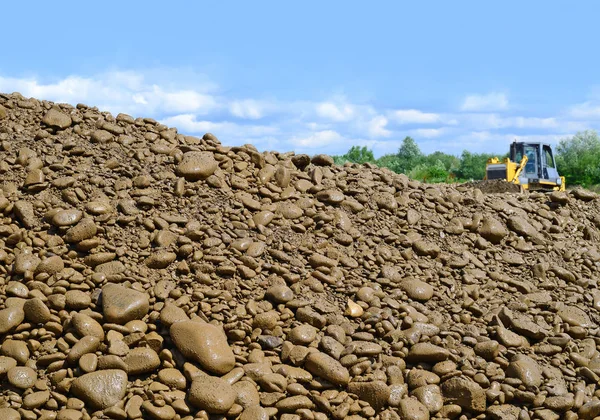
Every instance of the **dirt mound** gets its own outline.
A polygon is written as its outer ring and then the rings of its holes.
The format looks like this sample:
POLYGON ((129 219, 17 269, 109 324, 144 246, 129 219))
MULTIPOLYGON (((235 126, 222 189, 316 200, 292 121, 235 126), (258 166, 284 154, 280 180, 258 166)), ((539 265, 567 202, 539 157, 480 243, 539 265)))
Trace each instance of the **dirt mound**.
POLYGON ((586 192, 497 196, 473 188, 422 184, 384 169, 356 165, 334 166, 331 157, 257 151, 253 146, 225 147, 210 133, 201 138, 186 136, 151 119, 109 114, 84 105, 60 105, 14 95, 0 95, 0 418, 152 419, 234 418, 245 419, 391 419, 466 418, 518 419, 593 418, 600 414, 599 294, 598 289, 600 212, 597 196, 586 192))
POLYGON ((463 184, 463 186, 470 188, 476 188, 487 194, 521 193, 521 186, 516 184, 510 183, 503 180, 481 180, 479 181, 475 181, 463 184))

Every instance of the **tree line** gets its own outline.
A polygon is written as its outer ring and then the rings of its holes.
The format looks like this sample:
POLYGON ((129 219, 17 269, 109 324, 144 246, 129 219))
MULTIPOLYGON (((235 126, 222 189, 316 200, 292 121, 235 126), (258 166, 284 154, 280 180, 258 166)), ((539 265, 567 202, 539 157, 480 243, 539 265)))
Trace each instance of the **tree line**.
MULTIPOLYGON (((341 165, 347 162, 362 164, 371 163, 381 167, 385 167, 397 173, 403 173, 413 179, 431 183, 448 182, 464 182, 484 179, 486 163, 489 158, 496 156, 501 159, 507 157, 508 153, 500 156, 486 153, 474 153, 464 150, 459 157, 438 151, 428 154, 423 153, 414 139, 407 136, 396 153, 387 154, 376 159, 372 151, 365 146, 353 146, 343 155, 333 156, 335 163, 341 165)), ((585 187, 600 185, 600 139, 596 131, 588 130, 560 140, 557 146, 553 148, 559 173, 566 177, 567 185, 579 185, 585 187)))

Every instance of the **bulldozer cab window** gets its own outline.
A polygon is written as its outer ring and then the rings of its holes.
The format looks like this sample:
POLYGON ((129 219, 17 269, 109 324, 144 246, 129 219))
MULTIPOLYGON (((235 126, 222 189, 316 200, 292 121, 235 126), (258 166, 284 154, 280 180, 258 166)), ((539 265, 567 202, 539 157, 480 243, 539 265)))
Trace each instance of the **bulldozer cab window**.
POLYGON ((521 150, 517 150, 515 156, 514 161, 518 163, 519 162, 522 160, 523 154, 521 150))
POLYGON ((550 168, 555 168, 555 165, 551 150, 549 146, 544 146, 543 150, 544 154, 545 162, 546 166, 550 168))
POLYGON ((537 157, 536 148, 532 146, 525 146, 525 153, 528 157, 528 161, 525 167, 525 173, 530 174, 537 174, 536 168, 538 167, 537 162, 537 157))

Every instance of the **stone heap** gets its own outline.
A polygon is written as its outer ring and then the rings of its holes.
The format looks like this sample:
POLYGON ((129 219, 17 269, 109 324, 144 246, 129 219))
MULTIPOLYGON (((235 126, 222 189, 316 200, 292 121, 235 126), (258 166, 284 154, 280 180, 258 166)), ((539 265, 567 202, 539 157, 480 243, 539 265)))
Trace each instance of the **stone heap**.
POLYGON ((587 191, 494 195, 463 186, 422 184, 372 165, 334 166, 330 156, 257 151, 253 146, 224 147, 212 133, 199 138, 184 135, 152 119, 110 114, 82 104, 71 106, 2 93, 0 103, 0 419, 241 419, 323 420, 328 419, 593 419, 600 415, 600 294, 598 290, 600 206, 596 195, 587 191))

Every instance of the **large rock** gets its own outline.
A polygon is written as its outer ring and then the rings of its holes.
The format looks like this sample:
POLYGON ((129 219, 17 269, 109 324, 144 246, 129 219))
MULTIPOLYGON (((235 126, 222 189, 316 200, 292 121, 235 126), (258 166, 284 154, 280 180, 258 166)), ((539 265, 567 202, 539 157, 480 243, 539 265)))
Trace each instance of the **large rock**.
POLYGON ((487 409, 486 414, 490 419, 495 420, 518 420, 521 409, 519 407, 507 404, 500 405, 492 405, 487 409))
POLYGON ((418 343, 412 346, 407 357, 406 358, 408 362, 415 363, 425 362, 428 363, 435 363, 447 360, 450 356, 450 352, 446 349, 442 347, 429 343, 423 342, 425 343, 418 343))
POLYGON ((70 116, 58 110, 53 108, 48 111, 44 116, 42 120, 43 123, 53 128, 63 130, 71 126, 72 120, 70 116))
POLYGON ((137 375, 151 373, 157 369, 160 365, 160 359, 157 353, 153 349, 145 347, 139 347, 131 350, 123 359, 124 362, 127 366, 127 373, 130 375, 137 375))
POLYGON ((105 337, 104 330, 99 322, 87 315, 83 313, 75 313, 71 319, 71 325, 79 335, 79 336, 83 337, 88 335, 96 337, 101 341, 103 341, 105 337))
POLYGON ((255 406, 252 406, 245 409, 244 410, 238 419, 239 420, 269 420, 269 415, 265 408, 258 405, 255 406))
POLYGON ((565 305, 559 309, 557 313, 560 318, 565 322, 572 326, 578 326, 586 328, 590 328, 594 325, 591 320, 588 314, 584 311, 578 307, 565 305))
POLYGON ((176 171, 179 176, 183 176, 186 180, 195 181, 207 178, 215 172, 218 167, 218 163, 214 158, 213 154, 209 152, 188 152, 183 155, 182 160, 177 167, 176 171))
POLYGON ((598 196, 599 195, 595 193, 589 190, 588 190, 581 188, 575 188, 571 193, 574 197, 580 200, 585 201, 591 201, 597 198, 598 196))
POLYGON ((349 384, 347 390, 351 393, 356 394, 360 400, 368 402, 376 411, 379 411, 387 405, 390 394, 390 388, 384 381, 373 381, 371 382, 353 382, 349 384))
POLYGON ((305 369, 314 375, 322 378, 336 385, 344 386, 348 384, 350 378, 348 370, 332 357, 326 354, 319 352, 314 352, 309 354, 307 358, 306 357, 305 369))
POLYGON ((311 162, 313 165, 320 166, 331 166, 335 163, 332 157, 328 155, 324 154, 319 154, 312 157, 311 162))
POLYGON ((520 235, 527 237, 535 237, 539 235, 538 231, 524 218, 520 216, 514 215, 507 220, 507 224, 510 229, 520 235))
POLYGON ((400 401, 398 412, 402 420, 430 420, 430 414, 426 407, 422 403, 416 399, 412 398, 405 398, 400 401))
MULTIPOLYGON (((0 418, 3 420, 21 420, 21 414, 16 410, 12 408, 4 407, 6 408, 0 408, 0 418)), ((0 120, 2 117, 1 112, 1 108, 0 111, 0 120)))
POLYGON ((324 203, 333 205, 341 203, 346 198, 343 192, 337 189, 329 189, 327 190, 323 190, 318 192, 315 196, 319 201, 324 203))
POLYGON ((502 239, 508 235, 508 231, 502 223, 494 218, 490 217, 485 217, 479 230, 479 234, 484 238, 489 241, 495 244, 499 244, 502 240, 502 239))
POLYGON ((4 334, 10 331, 16 327, 24 321, 25 315, 24 311, 21 307, 15 306, 0 310, 0 334, 4 334))
POLYGON ((72 393, 94 409, 101 410, 117 405, 125 396, 127 389, 127 376, 126 372, 116 369, 109 369, 85 374, 75 379, 72 384, 70 389, 72 393))
POLYGON ((441 410, 443 406, 443 398, 439 386, 434 384, 430 384, 428 385, 420 386, 412 391, 411 395, 417 398, 428 410, 430 414, 434 414, 441 410))
POLYGON ((191 404, 200 409, 205 410, 209 413, 214 414, 222 414, 227 412, 231 408, 235 401, 236 395, 231 385, 223 379, 206 375, 201 375, 194 379, 189 390, 188 397, 191 404))
POLYGON ((530 387, 539 387, 542 382, 542 371, 537 362, 530 357, 522 354, 517 354, 512 358, 510 363, 506 370, 506 376, 509 377, 520 379, 525 386, 530 387))
POLYGON ((461 376, 462 377, 454 377, 446 381, 441 385, 441 389, 445 404, 456 404, 467 410, 480 413, 486 411, 486 396, 485 392, 479 384, 471 380, 461 376))
POLYGON ((548 335, 548 332, 539 325, 533 321, 530 315, 511 310, 504 306, 499 314, 500 318, 505 325, 518 333, 535 340, 540 340, 544 338, 548 335))
POLYGON ((102 305, 104 317, 106 321, 120 324, 124 324, 130 321, 143 318, 149 312, 149 302, 147 294, 116 284, 109 283, 102 288, 102 305))
POLYGON ((220 375, 226 374, 234 368, 235 364, 235 357, 232 350, 228 344, 226 336, 222 328, 211 324, 192 321, 175 322, 170 328, 170 335, 177 349, 188 359, 201 365, 202 368, 210 372, 220 375))
POLYGON ((432 298, 434 291, 432 287, 427 283, 423 281, 419 280, 415 278, 411 278, 402 281, 399 285, 405 291, 409 298, 414 300, 421 301, 426 301, 432 298))
POLYGON ((97 232, 97 227, 93 219, 89 218, 84 218, 66 232, 64 239, 67 242, 72 243, 84 241, 84 240, 93 238, 97 232))
POLYGON ((594 419, 600 415, 600 401, 596 400, 592 400, 581 406, 577 413, 579 419, 586 420, 590 420, 594 419))
POLYGON ((433 258, 437 257, 441 251, 438 245, 432 242, 427 241, 420 239, 413 242, 412 247, 417 255, 424 256, 429 256, 433 258))

